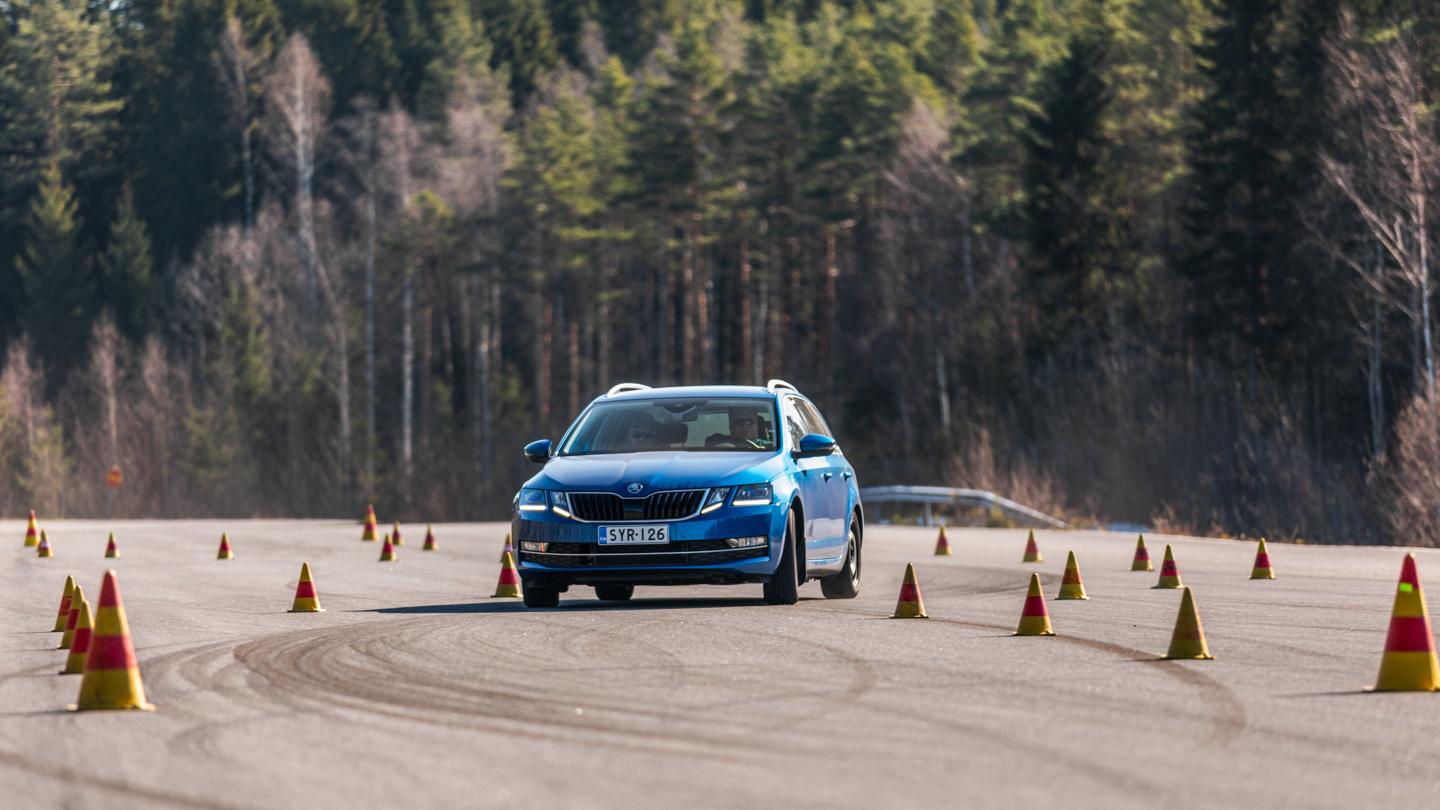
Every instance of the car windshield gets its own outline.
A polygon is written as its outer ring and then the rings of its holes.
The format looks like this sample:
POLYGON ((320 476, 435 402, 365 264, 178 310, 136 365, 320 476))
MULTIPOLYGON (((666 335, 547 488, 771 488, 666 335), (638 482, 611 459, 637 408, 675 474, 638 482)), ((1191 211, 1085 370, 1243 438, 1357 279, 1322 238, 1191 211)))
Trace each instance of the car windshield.
POLYGON ((561 455, 584 455, 672 450, 695 451, 773 451, 777 449, 774 400, 763 398, 698 398, 631 399, 598 403, 591 408, 560 450, 561 455))

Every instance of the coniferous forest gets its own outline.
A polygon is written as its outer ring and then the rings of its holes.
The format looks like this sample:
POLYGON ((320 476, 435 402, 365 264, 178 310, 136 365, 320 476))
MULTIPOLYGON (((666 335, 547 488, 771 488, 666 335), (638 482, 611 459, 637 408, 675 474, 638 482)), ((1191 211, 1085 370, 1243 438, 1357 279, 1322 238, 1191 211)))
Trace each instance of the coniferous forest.
POLYGON ((370 500, 397 517, 500 518, 529 470, 519 445, 560 431, 588 400, 625 379, 652 384, 791 380, 820 404, 865 483, 979 486, 1079 519, 1128 520, 1176 530, 1352 542, 1440 543, 1440 413, 1431 243, 1440 233, 1429 197, 1440 181, 1440 3, 1412 0, 0 0, 0 514, 35 508, 50 516, 356 516, 370 500), (125 474, 113 506, 104 481, 112 464, 125 474))

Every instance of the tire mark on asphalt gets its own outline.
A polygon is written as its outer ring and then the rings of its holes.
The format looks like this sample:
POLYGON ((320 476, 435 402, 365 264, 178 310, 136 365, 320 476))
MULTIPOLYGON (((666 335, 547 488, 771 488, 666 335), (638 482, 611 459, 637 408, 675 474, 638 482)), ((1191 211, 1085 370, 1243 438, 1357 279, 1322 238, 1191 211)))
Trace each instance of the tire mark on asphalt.
POLYGON ((100 777, 91 773, 48 762, 40 762, 9 752, 0 751, 0 764, 35 775, 66 783, 106 791, 112 794, 147 802, 187 808, 197 808, 201 810, 236 810, 244 806, 219 803, 212 800, 136 785, 122 781, 100 777))

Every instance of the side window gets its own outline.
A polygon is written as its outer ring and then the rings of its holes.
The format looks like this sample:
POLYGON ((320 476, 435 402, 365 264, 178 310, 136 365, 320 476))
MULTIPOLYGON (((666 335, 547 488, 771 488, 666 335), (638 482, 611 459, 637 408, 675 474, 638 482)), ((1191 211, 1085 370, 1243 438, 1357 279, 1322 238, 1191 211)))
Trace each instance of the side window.
POLYGON ((789 436, 792 449, 798 447, 800 440, 805 433, 809 432, 800 413, 797 409, 798 400, 793 397, 785 397, 782 401, 781 413, 785 423, 785 429, 789 436))
POLYGON ((807 401, 801 400, 796 402, 804 420, 806 432, 829 436, 834 439, 834 435, 813 404, 807 401))

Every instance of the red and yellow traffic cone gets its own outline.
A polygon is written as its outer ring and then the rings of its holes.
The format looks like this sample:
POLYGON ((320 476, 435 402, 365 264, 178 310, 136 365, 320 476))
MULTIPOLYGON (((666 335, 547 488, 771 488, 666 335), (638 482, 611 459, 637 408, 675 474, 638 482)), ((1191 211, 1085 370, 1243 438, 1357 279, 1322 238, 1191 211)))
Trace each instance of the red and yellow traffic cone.
POLYGON ((1064 600, 1087 600, 1088 598, 1078 566, 1074 552, 1070 550, 1057 599, 1064 600))
POLYGON ((90 607, 87 602, 82 599, 78 609, 77 621, 71 646, 66 662, 65 667, 59 674, 83 674, 93 628, 93 621, 90 607))
POLYGON ((362 535, 362 541, 372 542, 378 539, 377 519, 372 505, 368 505, 362 535))
POLYGON ((1184 587, 1180 608, 1165 659, 1204 660, 1213 659, 1206 642, 1203 629, 1190 587, 1184 587))
POLYGON ((934 556, 951 556, 952 552, 946 534, 945 526, 940 526, 934 552, 934 556))
POLYGON ((1183 587, 1176 563, 1173 556, 1171 546, 1167 544, 1161 568, 1160 576, 1154 589, 1174 589, 1183 587))
POLYGON ((521 585, 517 570, 512 555, 507 551, 503 556, 496 590, 492 597, 513 597, 517 598, 522 596, 521 585))
POLYGON ((118 558, 121 556, 117 546, 114 533, 112 531, 109 536, 104 557, 108 559, 118 558))
POLYGON ((505 556, 508 554, 513 557, 515 550, 512 544, 510 532, 507 532, 504 542, 500 559, 503 562, 505 556))
POLYGON ((1026 545, 1022 562, 1027 563, 1039 563, 1043 562, 1043 558, 1039 550, 1033 529, 1028 534, 1026 545))
POLYGON ((48 542, 48 535, 46 531, 42 530, 40 536, 40 541, 37 550, 37 557, 44 558, 52 558, 54 554, 53 550, 48 542))
POLYGON ((1440 688, 1440 669, 1425 600, 1413 554, 1407 554, 1403 562, 1378 678, 1372 691, 1434 691, 1440 688))
POLYGON ((404 545, 400 525, 397 520, 393 525, 393 529, 390 538, 393 545, 397 547, 404 545))
POLYGON ((907 564, 893 618, 910 619, 919 619, 928 618, 912 562, 907 564))
POLYGON ((36 514, 34 510, 30 510, 26 532, 24 540, 24 547, 29 548, 39 546, 39 537, 36 514))
POLYGON ((386 534, 379 558, 380 562, 393 562, 398 560, 398 555, 393 546, 391 536, 386 534))
POLYGON ((317 590, 314 584, 308 562, 302 564, 299 580, 290 612, 323 612, 324 609, 320 607, 317 590))
POLYGON ((1253 580, 1272 580, 1276 578, 1268 555, 1266 540, 1262 537, 1259 541, 1257 552, 1250 577, 1253 580))
POLYGON ((154 706, 147 703, 119 590, 115 571, 106 571, 98 604, 77 703, 73 708, 77 710, 113 709, 153 711, 154 706))
POLYGON ((78 608, 83 599, 83 588, 77 583, 72 592, 70 604, 62 637, 57 649, 69 649, 73 642, 74 631, 78 620, 78 608))
POLYGON ((76 586, 73 576, 67 575, 61 601, 54 626, 51 632, 63 632, 69 616, 70 604, 73 592, 76 586))
POLYGON ((228 534, 223 532, 217 554, 217 560, 232 560, 234 556, 231 546, 228 540, 228 534))
POLYGON ((422 549, 424 551, 434 551, 438 549, 432 526, 427 525, 427 529, 424 542, 422 549))
POLYGON ((1032 573, 1019 624, 1015 636, 1055 636, 1044 598, 1038 574, 1032 573))
POLYGON ((1146 546, 1143 533, 1139 535, 1132 563, 1131 571, 1139 571, 1148 572, 1154 570, 1146 546))

